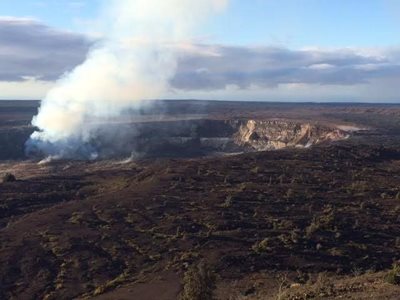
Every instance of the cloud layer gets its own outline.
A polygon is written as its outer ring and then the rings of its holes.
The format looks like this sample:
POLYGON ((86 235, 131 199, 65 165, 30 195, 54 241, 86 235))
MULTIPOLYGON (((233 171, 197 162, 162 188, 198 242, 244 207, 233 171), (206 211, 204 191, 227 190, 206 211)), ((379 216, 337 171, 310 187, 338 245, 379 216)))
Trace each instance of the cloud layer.
POLYGON ((351 85, 366 84, 375 79, 400 78, 400 65, 396 57, 396 51, 380 51, 376 52, 356 49, 338 49, 332 50, 314 49, 294 50, 272 47, 243 47, 209 46, 201 45, 196 47, 196 51, 182 53, 177 74, 172 83, 175 88, 186 90, 217 90, 232 86, 238 89, 248 89, 255 86, 259 88, 272 88, 284 84, 351 85))
POLYGON ((61 75, 83 61, 89 48, 91 41, 85 36, 69 32, 54 29, 34 19, 25 19, 9 17, 0 17, 0 81, 24 81, 28 78, 34 78, 38 80, 49 81, 55 80, 61 75))
MULTIPOLYGON (((176 76, 170 81, 171 89, 177 92, 200 92, 262 89, 269 90, 282 86, 290 86, 294 87, 303 85, 312 86, 341 87, 345 89, 358 86, 371 86, 379 81, 379 88, 385 88, 385 82, 388 82, 388 89, 393 89, 392 85, 400 78, 400 49, 322 49, 314 48, 295 50, 282 47, 248 47, 196 44, 174 45, 179 55, 176 76)), ((29 80, 52 82, 84 60, 93 40, 83 35, 54 29, 36 20, 7 17, 0 17, 0 82, 25 82, 29 80)))

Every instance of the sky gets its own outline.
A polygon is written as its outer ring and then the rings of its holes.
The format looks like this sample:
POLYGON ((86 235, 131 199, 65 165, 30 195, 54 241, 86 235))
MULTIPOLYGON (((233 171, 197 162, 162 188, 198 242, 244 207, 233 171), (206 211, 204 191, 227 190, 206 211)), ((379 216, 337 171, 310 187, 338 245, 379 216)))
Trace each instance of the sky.
MULTIPOLYGON (((322 101, 400 102, 398 84, 400 77, 400 0, 231 0, 226 10, 196 30, 191 41, 192 50, 181 53, 176 75, 171 80, 171 90, 163 98, 192 98, 234 100, 280 101, 322 101)), ((0 99, 42 99, 58 78, 82 62, 93 43, 102 38, 102 27, 98 26, 102 0, 0 0, 0 99)))

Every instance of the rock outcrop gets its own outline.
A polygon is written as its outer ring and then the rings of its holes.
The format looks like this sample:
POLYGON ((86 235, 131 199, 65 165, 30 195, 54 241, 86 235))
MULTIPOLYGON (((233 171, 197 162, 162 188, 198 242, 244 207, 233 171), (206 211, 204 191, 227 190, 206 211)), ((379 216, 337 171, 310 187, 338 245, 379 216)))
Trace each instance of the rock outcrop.
POLYGON ((308 123, 298 123, 290 121, 280 120, 269 120, 265 121, 253 120, 249 120, 243 122, 239 127, 237 132, 234 136, 235 143, 243 147, 255 150, 256 151, 263 151, 279 149, 291 147, 306 148, 319 143, 333 141, 342 140, 348 138, 348 133, 338 128, 308 123))

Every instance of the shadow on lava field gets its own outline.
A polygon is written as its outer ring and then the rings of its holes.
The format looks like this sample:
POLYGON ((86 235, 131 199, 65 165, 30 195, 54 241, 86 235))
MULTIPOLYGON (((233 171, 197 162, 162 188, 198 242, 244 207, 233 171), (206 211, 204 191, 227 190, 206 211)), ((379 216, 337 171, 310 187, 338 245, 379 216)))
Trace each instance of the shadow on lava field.
MULTIPOLYGON (((188 266, 204 259, 218 276, 217 283, 232 282, 260 274, 269 274, 275 278, 284 271, 290 281, 302 284, 324 272, 337 276, 386 270, 399 258, 400 234, 400 152, 395 148, 342 144, 315 147, 310 150, 286 150, 247 154, 219 159, 145 161, 120 165, 111 162, 79 163, 57 162, 66 165, 55 175, 34 180, 24 180, 0 185, 1 221, 8 224, 0 231, 2 298, 33 299, 67 299, 100 295, 121 286, 151 282, 156 274, 178 274, 174 282, 179 285, 180 278, 188 266)), ((248 295, 262 293, 255 286, 248 295)), ((170 287, 176 291, 176 284, 170 287)))

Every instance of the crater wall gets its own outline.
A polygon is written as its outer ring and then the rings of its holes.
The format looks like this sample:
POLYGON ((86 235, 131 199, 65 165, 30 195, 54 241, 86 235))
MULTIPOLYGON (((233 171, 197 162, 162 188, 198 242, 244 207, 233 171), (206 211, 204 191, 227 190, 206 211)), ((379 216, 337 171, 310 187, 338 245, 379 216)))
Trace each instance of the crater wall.
MULTIPOLYGON (((329 126, 307 122, 298 122, 283 120, 255 120, 251 119, 219 120, 199 119, 201 120, 183 120, 131 123, 105 123, 97 128, 87 146, 83 145, 86 152, 69 154, 69 158, 85 159, 87 154, 87 149, 93 149, 99 159, 117 158, 130 156, 137 157, 192 157, 272 150, 287 148, 306 148, 316 144, 341 140, 349 138, 349 132, 334 126, 329 126)), ((24 147, 26 141, 34 129, 30 127, 23 127, 19 128, 5 128, 0 131, 0 160, 25 159, 24 147)), ((33 152, 33 157, 45 157, 46 153, 33 152)))

